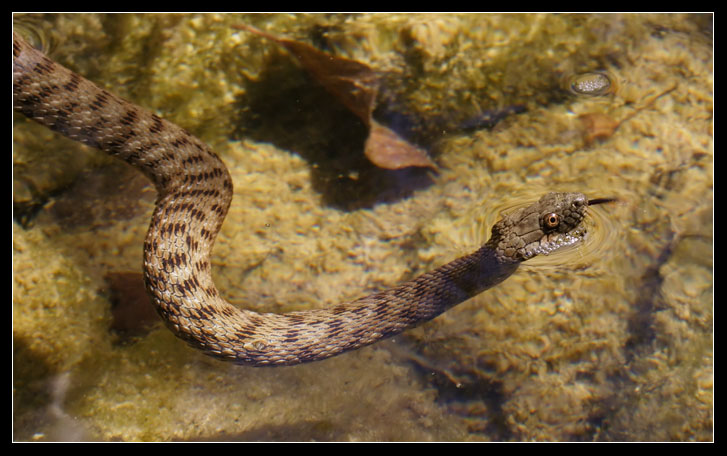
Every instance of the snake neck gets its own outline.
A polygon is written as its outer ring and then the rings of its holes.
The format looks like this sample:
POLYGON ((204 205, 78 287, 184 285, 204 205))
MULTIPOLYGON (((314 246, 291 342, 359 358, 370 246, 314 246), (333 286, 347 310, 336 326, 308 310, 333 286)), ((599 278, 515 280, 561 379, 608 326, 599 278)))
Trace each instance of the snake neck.
POLYGON ((472 254, 476 263, 472 277, 473 285, 472 290, 473 296, 486 290, 502 282, 515 272, 522 262, 514 260, 503 255, 501 250, 494 248, 489 242, 472 254))
MULTIPOLYGON (((430 320, 451 308, 500 283, 516 271, 519 262, 501 262, 495 249, 485 246, 471 254, 464 256, 409 281, 351 302, 330 307, 283 314, 262 314, 233 307, 216 294, 208 271, 201 271, 189 278, 180 277, 173 289, 163 280, 154 280, 149 289, 163 292, 156 300, 158 309, 173 332, 193 346, 217 358, 251 366, 282 366, 321 360, 372 344, 430 320), (215 337, 209 337, 209 328, 216 328, 215 337)), ((165 266, 169 272, 175 267, 168 262, 165 266)), ((167 278, 178 274, 166 272, 162 276, 167 278)), ((147 267, 147 275, 155 273, 147 267)))

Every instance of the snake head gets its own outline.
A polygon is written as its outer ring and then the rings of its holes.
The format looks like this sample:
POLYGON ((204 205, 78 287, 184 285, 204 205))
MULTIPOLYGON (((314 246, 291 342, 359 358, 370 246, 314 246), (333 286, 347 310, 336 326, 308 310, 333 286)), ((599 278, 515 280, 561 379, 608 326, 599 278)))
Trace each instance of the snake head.
POLYGON ((585 195, 580 193, 556 193, 552 192, 545 195, 537 202, 530 206, 519 209, 505 216, 493 226, 491 236, 487 243, 488 247, 494 249, 501 260, 512 262, 521 262, 539 255, 546 255, 560 248, 571 245, 582 240, 586 232, 583 222, 589 202, 585 195))

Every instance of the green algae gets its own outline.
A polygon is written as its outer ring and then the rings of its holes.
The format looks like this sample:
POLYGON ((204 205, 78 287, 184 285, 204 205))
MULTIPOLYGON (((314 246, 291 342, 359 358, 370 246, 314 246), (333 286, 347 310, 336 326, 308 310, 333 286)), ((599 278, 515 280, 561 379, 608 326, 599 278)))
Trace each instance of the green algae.
MULTIPOLYGON (((111 317, 103 276, 104 270, 138 270, 152 202, 132 192, 127 203, 142 208, 111 223, 63 226, 45 211, 26 229, 14 224, 14 436, 16 440, 712 440, 712 63, 711 38, 700 16, 669 15, 44 15, 58 37, 53 57, 99 83, 185 127, 212 145, 232 171, 236 195, 213 258, 217 286, 231 302, 259 311, 276 312, 327 306, 389 286, 454 258, 470 245, 476 211, 505 206, 513 196, 535 199, 543 190, 582 190, 590 196, 617 196, 623 203, 605 210, 621 230, 601 257, 569 258, 566 266, 543 269, 526 265, 505 283, 403 337, 320 363, 282 369, 249 369, 217 362, 191 350, 162 327, 132 346, 114 347, 108 329, 111 317), (325 146, 331 131, 316 125, 315 102, 297 118, 287 110, 277 118, 286 128, 265 133, 238 122, 256 118, 247 103, 261 88, 274 106, 297 103, 287 94, 311 92, 313 83, 278 48, 228 27, 241 22, 315 44, 325 50, 365 62, 388 74, 384 99, 390 109, 417 120, 413 129, 430 143, 442 170, 429 186, 363 209, 343 211, 326 203, 334 189, 318 183, 320 169, 339 159, 300 152, 325 146), (618 113, 675 83, 680 87, 597 143, 586 146, 577 115, 590 112, 618 113), (572 98, 560 89, 566 75, 603 69, 618 75, 619 90, 611 96, 597 99, 572 98), (458 132, 458 122, 482 111, 524 103, 529 112, 506 119, 491 130, 458 132), (274 71, 287 86, 267 87, 274 71)), ((15 181, 31 182, 39 194, 54 195, 88 169, 106 165, 106 157, 60 138, 34 145, 34 138, 51 136, 20 118, 14 131, 15 181)), ((363 188, 370 170, 332 166, 328 177, 364 201, 363 188)), ((371 185, 374 199, 387 190, 371 185)))

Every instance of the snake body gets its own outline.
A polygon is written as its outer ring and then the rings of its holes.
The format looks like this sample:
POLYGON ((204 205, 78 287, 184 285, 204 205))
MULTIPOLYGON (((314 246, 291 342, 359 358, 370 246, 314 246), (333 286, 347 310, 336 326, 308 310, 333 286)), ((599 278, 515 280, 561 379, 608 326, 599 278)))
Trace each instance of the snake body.
POLYGON ((63 135, 104 151, 127 162, 148 176, 157 188, 158 196, 144 245, 143 271, 146 288, 158 312, 171 331, 194 347, 218 358, 252 366, 290 365, 323 359, 373 343, 435 317, 450 308, 501 282, 513 273, 521 262, 563 244, 574 242, 579 236, 588 201, 584 195, 577 193, 549 193, 533 205, 506 216, 493 227, 490 239, 478 250, 400 285, 353 301, 328 308, 283 314, 258 313, 233 307, 221 297, 211 278, 210 253, 232 199, 232 181, 225 165, 208 146, 180 127, 99 87, 47 57, 13 32, 13 96, 15 110, 63 135))

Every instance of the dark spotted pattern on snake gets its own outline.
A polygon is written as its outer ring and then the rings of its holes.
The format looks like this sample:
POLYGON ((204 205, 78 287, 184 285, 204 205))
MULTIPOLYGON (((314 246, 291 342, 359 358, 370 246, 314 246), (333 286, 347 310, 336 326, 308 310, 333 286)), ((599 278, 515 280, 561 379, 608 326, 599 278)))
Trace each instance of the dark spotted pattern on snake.
POLYGON ((433 318, 450 308, 501 282, 513 273, 521 262, 582 237, 582 221, 589 203, 584 195, 576 193, 549 193, 532 206, 521 209, 505 217, 493 227, 491 238, 480 249, 405 283, 354 301, 329 308, 281 314, 258 313, 234 307, 221 298, 211 278, 210 253, 231 201, 232 181, 225 165, 209 147, 183 129, 103 89, 51 60, 14 32, 13 37, 13 97, 15 110, 63 135, 102 150, 129 163, 150 178, 159 193, 145 242, 143 268, 146 287, 159 314, 173 332, 191 345, 215 357, 251 366, 290 365, 323 359, 373 343, 433 318))

